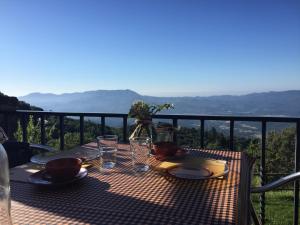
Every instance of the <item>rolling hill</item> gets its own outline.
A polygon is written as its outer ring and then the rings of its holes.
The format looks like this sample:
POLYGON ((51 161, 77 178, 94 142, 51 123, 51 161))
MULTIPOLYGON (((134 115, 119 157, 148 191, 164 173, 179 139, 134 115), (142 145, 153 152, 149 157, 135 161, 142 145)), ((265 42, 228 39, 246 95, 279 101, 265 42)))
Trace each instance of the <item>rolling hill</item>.
POLYGON ((19 97, 19 99, 28 103, 42 108, 45 110, 59 111, 76 112, 99 112, 122 113, 127 113, 132 103, 137 100, 143 100, 149 103, 158 104, 168 102, 175 104, 175 109, 167 112, 173 114, 203 114, 226 115, 269 115, 292 116, 300 116, 300 91, 291 91, 273 92, 257 93, 235 96, 231 95, 227 95, 204 97, 162 97, 144 96, 130 90, 99 90, 95 91, 89 91, 80 93, 52 94, 32 93, 25 96, 19 97))

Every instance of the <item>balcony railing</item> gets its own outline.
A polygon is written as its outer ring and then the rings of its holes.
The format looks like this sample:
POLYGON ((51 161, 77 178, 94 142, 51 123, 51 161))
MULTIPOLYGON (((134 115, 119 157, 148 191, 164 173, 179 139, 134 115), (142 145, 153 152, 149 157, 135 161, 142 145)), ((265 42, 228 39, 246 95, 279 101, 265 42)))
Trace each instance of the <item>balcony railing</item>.
MULTIPOLYGON (((234 130, 235 122, 245 121, 246 122, 257 122, 261 123, 261 138, 260 161, 259 176, 260 174, 260 184, 263 185, 266 183, 266 141, 267 123, 273 122, 290 123, 294 124, 296 126, 295 147, 295 162, 294 171, 300 171, 300 118, 292 117, 272 117, 268 116, 264 117, 260 116, 225 116, 203 115, 154 115, 154 119, 171 119, 174 127, 178 127, 178 120, 198 120, 200 123, 200 147, 204 149, 204 140, 205 122, 210 120, 223 121, 229 121, 229 150, 235 150, 234 141, 234 130)), ((64 117, 79 117, 80 127, 80 145, 84 144, 84 121, 85 117, 92 117, 101 118, 101 133, 104 134, 105 130, 105 124, 106 118, 121 118, 123 121, 123 142, 128 142, 128 114, 104 113, 84 113, 62 112, 31 111, 22 110, 18 110, 12 112, 0 111, 0 115, 3 114, 5 123, 4 128, 9 131, 9 117, 14 116, 20 117, 23 134, 23 141, 27 141, 27 122, 30 115, 40 118, 41 124, 40 128, 41 136, 41 144, 45 144, 45 116, 55 116, 59 118, 60 140, 60 149, 64 150, 64 117)), ((294 225, 298 225, 299 218, 299 181, 294 182, 294 225)), ((264 225, 265 222, 265 195, 264 193, 260 195, 260 217, 264 225)), ((177 141, 177 137, 174 133, 174 141, 177 141)))

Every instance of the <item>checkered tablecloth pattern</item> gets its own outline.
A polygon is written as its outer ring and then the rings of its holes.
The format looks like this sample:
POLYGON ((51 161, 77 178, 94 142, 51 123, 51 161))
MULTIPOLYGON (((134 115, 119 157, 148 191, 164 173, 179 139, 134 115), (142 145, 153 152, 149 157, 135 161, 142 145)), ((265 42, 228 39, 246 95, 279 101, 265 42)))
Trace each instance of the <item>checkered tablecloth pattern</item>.
MULTIPOLYGON (((227 178, 198 181, 180 180, 166 176, 152 170, 142 176, 135 176, 131 171, 131 163, 129 145, 119 145, 118 166, 116 170, 110 174, 100 174, 96 165, 89 170, 89 175, 81 181, 66 187, 57 189, 41 188, 13 177, 11 184, 12 206, 12 215, 14 224, 237 224, 238 204, 238 199, 240 180, 241 153, 229 151, 203 150, 190 150, 191 154, 207 158, 220 159, 228 161, 229 171, 227 178)), ((155 167, 159 162, 151 158, 151 164, 155 167)))

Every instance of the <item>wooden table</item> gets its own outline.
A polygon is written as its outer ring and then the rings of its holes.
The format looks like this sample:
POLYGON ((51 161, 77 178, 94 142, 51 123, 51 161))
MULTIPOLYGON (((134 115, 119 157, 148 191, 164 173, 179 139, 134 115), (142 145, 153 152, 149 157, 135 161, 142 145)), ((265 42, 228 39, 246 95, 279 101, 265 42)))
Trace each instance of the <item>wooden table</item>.
MULTIPOLYGON (((128 145, 119 145, 118 161, 117 170, 108 175, 100 174, 97 166, 90 168, 88 176, 78 183, 62 188, 57 189, 39 188, 27 182, 28 176, 35 171, 31 164, 11 169, 12 216, 14 224, 143 224, 244 224, 241 211, 246 204, 241 201, 242 197, 241 187, 246 186, 247 176, 242 175, 246 170, 242 165, 246 165, 246 159, 243 153, 228 151, 204 150, 191 150, 191 154, 202 157, 226 160, 229 164, 229 171, 227 179, 215 179, 200 181, 179 180, 162 175, 152 170, 143 176, 135 176, 130 170, 131 159, 128 145)), ((152 158, 151 162, 154 166, 159 162, 152 158)), ((96 148, 95 143, 89 143, 88 147, 96 148)))

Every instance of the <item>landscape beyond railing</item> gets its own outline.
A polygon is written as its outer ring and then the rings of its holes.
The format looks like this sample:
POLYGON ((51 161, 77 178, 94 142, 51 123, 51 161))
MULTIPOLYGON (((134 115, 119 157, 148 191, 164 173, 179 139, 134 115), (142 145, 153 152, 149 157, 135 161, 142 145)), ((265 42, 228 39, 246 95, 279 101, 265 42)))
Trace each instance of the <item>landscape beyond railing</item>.
MULTIPOLYGON (((200 144, 201 148, 204 148, 204 141, 205 121, 213 120, 224 121, 229 121, 229 146, 230 150, 234 150, 234 126, 236 121, 261 122, 261 141, 260 164, 260 184, 263 185, 266 183, 266 139, 267 123, 272 122, 292 123, 296 125, 295 150, 295 171, 300 171, 300 118, 292 117, 268 117, 254 116, 224 116, 202 115, 154 115, 153 118, 158 119, 172 119, 174 128, 178 126, 178 120, 197 120, 201 122, 200 131, 200 144)), ((64 150, 64 118, 66 117, 75 116, 80 118, 80 145, 84 144, 84 117, 94 117, 101 118, 101 133, 104 134, 105 128, 105 122, 106 118, 121 118, 123 121, 123 142, 128 142, 127 126, 128 114, 102 113, 84 113, 62 112, 29 111, 25 110, 18 110, 12 112, 0 111, 0 115, 3 115, 5 123, 4 128, 5 130, 9 130, 9 117, 16 115, 20 117, 23 134, 23 141, 27 141, 27 123, 29 115, 33 115, 40 118, 41 124, 41 143, 45 145, 45 116, 55 116, 59 117, 60 137, 60 148, 64 150)), ((294 183, 294 225, 298 225, 299 210, 299 183, 298 181, 294 183)), ((263 224, 265 220, 265 195, 264 193, 260 195, 260 216, 263 224)), ((174 134, 174 141, 177 140, 176 134, 174 134)))

